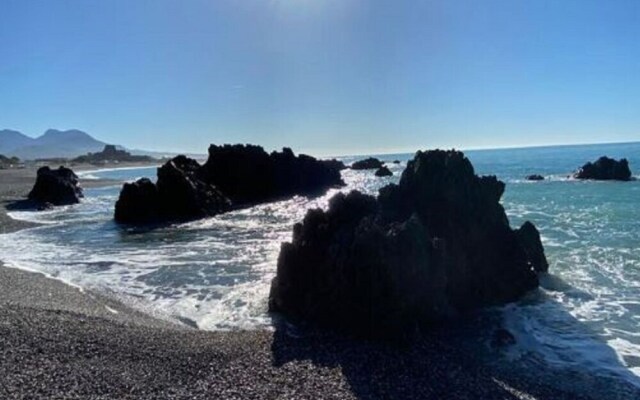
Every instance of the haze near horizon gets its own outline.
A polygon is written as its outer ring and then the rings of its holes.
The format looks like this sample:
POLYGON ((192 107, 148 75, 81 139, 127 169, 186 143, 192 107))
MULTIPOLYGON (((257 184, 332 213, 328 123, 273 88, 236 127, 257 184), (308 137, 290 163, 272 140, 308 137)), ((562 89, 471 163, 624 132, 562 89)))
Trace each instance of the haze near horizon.
POLYGON ((15 129, 33 137, 50 128, 79 128, 106 142, 148 150, 203 153, 210 143, 252 142, 270 148, 291 147, 298 152, 326 155, 403 152, 435 147, 478 148, 631 141, 640 139, 639 90, 640 43, 640 3, 632 1, 534 1, 367 2, 358 0, 310 0, 150 2, 116 0, 108 2, 62 2, 4 1, 0 10, 0 128, 15 129))

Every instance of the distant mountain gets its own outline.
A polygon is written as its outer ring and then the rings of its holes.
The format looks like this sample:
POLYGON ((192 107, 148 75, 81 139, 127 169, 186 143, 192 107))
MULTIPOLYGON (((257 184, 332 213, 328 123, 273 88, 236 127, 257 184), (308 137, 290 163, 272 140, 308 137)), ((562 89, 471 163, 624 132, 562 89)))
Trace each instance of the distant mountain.
POLYGON ((0 130, 0 154, 7 154, 18 148, 30 145, 34 139, 27 136, 17 131, 7 129, 3 130, 0 130))
POLYGON ((49 129, 42 135, 36 138, 31 138, 19 132, 10 130, 0 130, 0 153, 12 156, 16 156, 22 159, 32 159, 62 157, 69 158, 75 157, 86 154, 90 152, 97 152, 102 150, 107 143, 97 140, 85 132, 78 130, 68 130, 64 131, 52 129, 49 129))

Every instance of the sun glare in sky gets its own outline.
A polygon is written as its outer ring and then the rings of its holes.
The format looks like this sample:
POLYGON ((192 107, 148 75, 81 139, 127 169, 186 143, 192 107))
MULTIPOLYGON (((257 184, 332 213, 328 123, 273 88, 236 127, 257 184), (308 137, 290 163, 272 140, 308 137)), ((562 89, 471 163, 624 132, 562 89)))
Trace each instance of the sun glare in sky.
POLYGON ((117 0, 99 3, 73 0, 62 2, 3 2, 0 25, 0 128, 12 128, 34 136, 50 128, 79 128, 107 141, 133 148, 201 152, 211 143, 254 142, 269 148, 291 147, 314 154, 342 154, 408 151, 433 146, 471 148, 638 140, 640 122, 640 76, 636 71, 640 58, 640 5, 634 1, 607 2, 474 0, 438 1, 282 0, 156 1, 152 3, 117 0))

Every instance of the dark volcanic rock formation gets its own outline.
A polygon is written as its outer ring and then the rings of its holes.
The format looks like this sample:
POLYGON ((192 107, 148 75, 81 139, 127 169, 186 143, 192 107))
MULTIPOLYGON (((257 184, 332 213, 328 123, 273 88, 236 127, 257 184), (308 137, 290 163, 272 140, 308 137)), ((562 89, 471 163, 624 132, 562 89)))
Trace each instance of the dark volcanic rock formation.
POLYGON ((160 217, 160 203, 156 184, 146 178, 142 178, 132 183, 125 183, 121 191, 115 206, 115 221, 123 223, 148 223, 157 222, 160 217))
POLYGON ((36 182, 32 190, 28 195, 29 200, 39 203, 42 206, 49 204, 58 206, 61 205, 68 205, 78 203, 83 196, 83 193, 79 183, 78 177, 71 169, 61 166, 56 170, 46 166, 38 169, 37 174, 36 182))
POLYGON ((537 174, 533 174, 525 177, 526 180, 533 181, 541 181, 545 179, 542 175, 537 174))
POLYGON ((378 159, 376 158, 371 157, 366 159, 365 159, 354 162, 351 166, 351 169, 357 170, 374 169, 378 169, 382 167, 384 163, 378 159))
POLYGON ((375 176, 379 177, 383 177, 392 176, 393 174, 386 166, 382 166, 375 172, 375 176))
POLYGON ((531 222, 527 221, 516 231, 519 240, 534 270, 538 272, 547 272, 549 267, 541 241, 540 235, 536 227, 531 222))
POLYGON ((469 160, 461 152, 437 150, 417 153, 402 175, 399 185, 389 185, 381 189, 377 199, 354 191, 347 195, 339 194, 332 198, 327 211, 309 210, 302 223, 294 225, 292 243, 283 243, 279 257, 276 277, 272 283, 269 304, 270 311, 280 312, 292 318, 364 336, 375 337, 401 335, 480 307, 512 302, 539 285, 536 270, 546 270, 547 265, 537 231, 531 223, 516 231, 511 229, 505 212, 499 201, 506 186, 494 177, 477 177, 469 160))
POLYGON ((584 165, 574 174, 574 178, 579 179, 604 180, 614 180, 627 181, 631 180, 631 172, 629 168, 628 162, 626 159, 616 160, 603 156, 593 163, 589 162, 584 165))
POLYGON ((253 204, 296 195, 308 195, 321 192, 331 187, 344 185, 338 168, 333 165, 303 154, 295 156, 291 149, 285 148, 280 152, 266 153, 261 146, 247 145, 227 145, 221 146, 211 145, 209 149, 209 159, 199 172, 202 179, 214 185, 227 196, 237 205, 253 204))
POLYGON ((201 180, 198 176, 200 166, 195 160, 182 156, 177 156, 158 169, 158 179, 156 184, 145 178, 124 185, 115 208, 115 220, 120 223, 141 224, 195 219, 214 215, 231 210, 231 201, 214 186, 201 180))
POLYGON ((236 208, 295 195, 308 195, 324 191, 330 187, 344 185, 337 164, 333 162, 320 161, 306 155, 295 156, 291 150, 286 148, 281 152, 266 153, 261 147, 249 145, 232 145, 216 146, 212 145, 209 150, 209 160, 201 167, 196 161, 183 156, 178 156, 159 168, 157 184, 145 179, 124 186, 116 206, 115 218, 119 223, 142 224, 194 219, 211 216, 236 208))
POLYGON ((340 171, 346 169, 347 167, 342 161, 335 159, 329 159, 325 160, 320 160, 320 162, 324 164, 328 167, 340 171))

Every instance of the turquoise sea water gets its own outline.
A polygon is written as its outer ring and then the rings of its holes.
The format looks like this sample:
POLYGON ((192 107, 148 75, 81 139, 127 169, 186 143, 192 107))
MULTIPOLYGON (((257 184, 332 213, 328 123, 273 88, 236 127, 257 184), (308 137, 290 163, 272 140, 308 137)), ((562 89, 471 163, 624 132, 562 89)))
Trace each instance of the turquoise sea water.
MULTIPOLYGON (((540 229, 550 266, 550 275, 542 278, 542 288, 516 304, 497 310, 505 326, 515 334, 518 344, 506 355, 513 359, 565 368, 578 368, 599 375, 615 376, 640 386, 640 189, 640 182, 583 182, 566 178, 577 167, 602 155, 628 158, 635 175, 640 175, 640 143, 466 151, 478 174, 494 174, 507 183, 503 203, 514 228, 529 219, 540 229), (544 182, 527 182, 523 176, 534 173, 545 175, 544 182)), ((268 327, 271 321, 265 310, 270 283, 274 274, 280 243, 290 238, 292 226, 312 207, 325 207, 334 190, 319 198, 309 199, 300 197, 149 232, 123 230, 112 222, 113 209, 120 187, 85 190, 87 197, 81 204, 44 212, 13 212, 14 218, 43 222, 44 226, 2 236, 0 243, 0 258, 16 267, 40 271, 81 286, 109 293, 138 308, 162 317, 189 320, 204 329, 226 329, 268 327)), ((388 164, 395 176, 377 179, 371 171, 344 171, 343 176, 348 185, 344 190, 357 189, 374 195, 382 185, 397 181, 411 154, 381 155, 382 160, 400 160, 401 164, 388 164)), ((85 174, 86 178, 132 179, 155 175, 155 168, 95 171, 85 174)), ((363 157, 344 157, 346 163, 363 157)))

